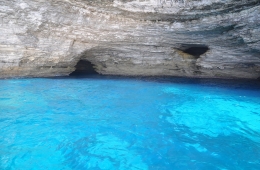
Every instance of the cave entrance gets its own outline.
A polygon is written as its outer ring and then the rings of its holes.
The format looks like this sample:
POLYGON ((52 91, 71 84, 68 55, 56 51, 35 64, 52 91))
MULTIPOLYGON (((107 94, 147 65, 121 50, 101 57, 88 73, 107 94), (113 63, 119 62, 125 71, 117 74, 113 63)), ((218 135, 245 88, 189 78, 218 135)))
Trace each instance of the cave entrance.
POLYGON ((193 56, 197 58, 199 58, 202 54, 206 53, 209 49, 209 47, 205 45, 193 44, 183 44, 180 46, 180 50, 183 51, 183 52, 193 56))
POLYGON ((203 47, 191 47, 184 50, 184 52, 194 56, 198 57, 203 54, 207 52, 209 49, 209 48, 205 46, 203 47))
POLYGON ((99 73, 95 71, 94 65, 90 62, 86 60, 81 60, 76 64, 75 69, 76 67, 75 71, 70 74, 70 76, 79 76, 94 75, 99 73))

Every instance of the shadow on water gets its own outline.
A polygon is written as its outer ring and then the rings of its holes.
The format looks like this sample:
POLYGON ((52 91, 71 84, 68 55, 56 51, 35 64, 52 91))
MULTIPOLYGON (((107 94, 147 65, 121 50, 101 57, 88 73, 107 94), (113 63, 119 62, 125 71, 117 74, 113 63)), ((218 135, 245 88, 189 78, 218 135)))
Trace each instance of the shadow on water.
POLYGON ((210 78, 194 78, 176 77, 157 77, 153 78, 147 78, 151 81, 156 81, 164 83, 168 83, 187 84, 194 84, 209 86, 218 86, 232 88, 236 88, 255 89, 259 89, 260 91, 260 82, 259 80, 243 79, 228 79, 210 78))
POLYGON ((182 77, 160 76, 129 76, 107 75, 102 75, 98 73, 95 69, 95 66, 90 62, 86 60, 80 60, 75 67, 75 71, 71 73, 68 77, 49 77, 49 79, 85 79, 85 78, 109 80, 127 80, 125 79, 151 82, 164 83, 185 84, 189 84, 211 86, 218 86, 236 89, 255 89, 260 90, 260 79, 255 80, 245 79, 227 79, 205 78, 192 78, 182 77))
POLYGON ((196 85, 196 84, 200 85, 211 86, 219 86, 231 88, 246 89, 255 89, 260 90, 260 81, 258 80, 242 79, 228 79, 208 78, 193 78, 181 77, 161 76, 129 76, 109 75, 104 75, 96 73, 90 74, 89 73, 85 74, 84 72, 80 72, 76 71, 77 72, 73 72, 70 76, 66 77, 49 77, 49 79, 85 79, 89 78, 93 79, 120 80, 127 80, 125 79, 152 82, 164 83, 185 84, 192 84, 196 85))

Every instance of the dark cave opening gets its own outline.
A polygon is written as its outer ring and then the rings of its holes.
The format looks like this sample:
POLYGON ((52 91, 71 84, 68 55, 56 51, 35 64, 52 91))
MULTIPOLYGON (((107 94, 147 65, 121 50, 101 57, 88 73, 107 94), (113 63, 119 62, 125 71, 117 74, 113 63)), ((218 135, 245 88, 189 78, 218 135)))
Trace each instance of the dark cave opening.
POLYGON ((86 60, 81 60, 76 64, 75 69, 76 67, 75 71, 70 74, 70 76, 78 76, 93 75, 98 74, 98 72, 96 72, 96 71, 93 64, 90 62, 86 60))
POLYGON ((207 52, 209 49, 207 46, 192 46, 194 47, 190 47, 182 51, 184 52, 191 55, 198 57, 203 54, 207 52))

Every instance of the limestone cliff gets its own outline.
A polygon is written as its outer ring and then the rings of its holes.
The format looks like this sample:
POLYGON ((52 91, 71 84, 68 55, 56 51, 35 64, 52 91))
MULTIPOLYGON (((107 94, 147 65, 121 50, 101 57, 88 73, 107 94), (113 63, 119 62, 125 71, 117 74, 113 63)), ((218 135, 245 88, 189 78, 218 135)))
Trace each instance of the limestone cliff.
POLYGON ((47 76, 70 75, 79 60, 89 60, 95 67, 97 72, 104 74, 127 75, 163 75, 197 77, 244 78, 260 78, 260 0, 254 0, 11 0, 0 0, 0 77, 41 76, 47 76))

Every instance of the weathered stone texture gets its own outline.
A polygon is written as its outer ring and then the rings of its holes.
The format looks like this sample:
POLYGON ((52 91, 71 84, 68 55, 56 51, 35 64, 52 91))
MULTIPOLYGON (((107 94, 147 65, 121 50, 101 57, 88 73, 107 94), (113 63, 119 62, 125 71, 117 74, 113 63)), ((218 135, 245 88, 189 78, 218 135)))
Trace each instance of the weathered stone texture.
POLYGON ((94 64, 98 72, 102 74, 129 75, 158 75, 202 77, 239 78, 260 78, 260 0, 254 0, 160 0, 11 0, 0 0, 0 77, 47 76, 69 75, 79 60, 87 60, 94 64), (188 48, 209 47, 208 51, 200 56, 186 53, 188 48))

